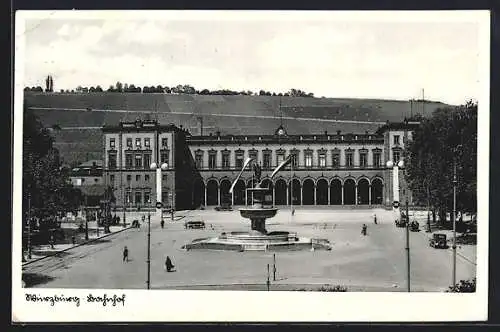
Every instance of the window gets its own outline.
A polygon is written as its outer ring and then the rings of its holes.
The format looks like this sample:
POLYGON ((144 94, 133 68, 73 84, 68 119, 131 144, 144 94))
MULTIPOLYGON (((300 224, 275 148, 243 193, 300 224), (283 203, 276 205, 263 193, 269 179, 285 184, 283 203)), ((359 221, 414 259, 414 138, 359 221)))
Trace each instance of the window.
POLYGON ((197 152, 195 156, 195 160, 196 168, 198 169, 202 169, 203 167, 203 153, 201 152, 197 152))
POLYGON ((271 168, 271 152, 267 151, 263 153, 263 165, 264 169, 268 169, 271 168))
POLYGON ((110 183, 113 187, 114 185, 115 179, 115 175, 111 174, 110 177, 110 183))
POLYGON ((126 192, 126 196, 125 198, 126 204, 131 204, 132 195, 130 191, 128 191, 126 192))
POLYGON ((312 166, 312 151, 305 151, 305 167, 307 167, 311 168, 312 166))
POLYGON ((320 152, 319 155, 318 159, 319 165, 319 167, 326 167, 326 153, 324 152, 320 152))
POLYGON ((135 157, 135 168, 138 169, 142 168, 142 155, 140 154, 136 154, 135 157))
POLYGON ((258 154, 256 150, 250 150, 249 153, 249 158, 252 158, 257 164, 258 162, 258 154))
POLYGON ((141 138, 136 138, 135 143, 136 147, 141 147, 141 138))
POLYGON ((132 148, 132 138, 127 138, 126 141, 127 148, 132 148))
POLYGON ((147 204, 151 204, 151 193, 149 191, 145 191, 144 194, 144 203, 147 204))
POLYGON ((160 160, 161 164, 165 163, 165 164, 169 165, 169 150, 162 150, 160 156, 160 160))
POLYGON ((144 154, 144 167, 145 169, 149 169, 151 164, 151 154, 147 153, 148 154, 144 154))
POLYGON ((146 148, 150 148, 150 138, 144 138, 144 145, 146 148))
POLYGON ((399 162, 400 158, 400 151, 393 151, 393 162, 395 163, 399 162))
POLYGON ((283 151, 278 151, 276 157, 277 155, 277 165, 280 165, 285 159, 285 155, 283 151))
POLYGON ((332 154, 332 167, 337 168, 340 166, 340 155, 339 151, 333 151, 332 154))
POLYGON ((162 148, 167 148, 168 146, 168 138, 162 138, 162 148))
POLYGON ((140 175, 136 175, 136 178, 135 179, 137 182, 140 181, 141 176, 140 175))
POLYGON ((127 153, 125 156, 126 162, 125 160, 126 167, 127 169, 131 169, 133 166, 133 157, 131 153, 127 153))
POLYGON ((360 152, 360 167, 366 167, 367 165, 367 153, 365 152, 360 152))
POLYGON ((110 142, 110 149, 115 149, 115 138, 110 138, 109 144, 110 142))
POLYGON ((136 191, 135 194, 135 205, 141 205, 142 203, 142 193, 140 191, 136 191))
POLYGON ((227 169, 230 168, 230 152, 228 151, 223 151, 222 154, 222 167, 223 169, 227 169))
POLYGON ((149 174, 145 174, 144 177, 145 182, 149 182, 150 180, 150 175, 149 174))
POLYGON ((127 178, 127 182, 130 182, 131 180, 131 175, 127 175, 126 180, 127 178))
POLYGON ((399 135, 395 135, 393 136, 394 140, 394 145, 399 145, 400 143, 400 137, 399 135))
POLYGON ((209 155, 209 169, 215 169, 216 167, 216 154, 215 152, 211 152, 209 155))
POLYGON ((299 156, 298 155, 298 151, 293 151, 289 154, 291 154, 291 163, 292 167, 296 168, 298 165, 298 160, 299 156))
POLYGON ((235 155, 235 165, 236 169, 241 169, 243 167, 244 157, 244 152, 242 151, 237 151, 235 155))
POLYGON ((353 167, 353 152, 351 151, 346 151, 346 167, 353 167))
POLYGON ((381 165, 381 153, 377 151, 373 153, 373 166, 376 167, 380 167, 381 165))
POLYGON ((167 180, 167 175, 166 174, 162 174, 162 182, 164 182, 164 184, 167 180))
POLYGON ((111 169, 116 169, 117 165, 117 157, 116 153, 109 153, 108 156, 108 168, 111 169))

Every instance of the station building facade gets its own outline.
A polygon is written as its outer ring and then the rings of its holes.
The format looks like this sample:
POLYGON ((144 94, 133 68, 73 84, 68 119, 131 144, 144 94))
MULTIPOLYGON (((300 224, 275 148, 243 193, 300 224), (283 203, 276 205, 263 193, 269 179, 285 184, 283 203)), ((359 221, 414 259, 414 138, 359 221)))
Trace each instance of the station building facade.
MULTIPOLYGON (((274 205, 345 205, 354 207, 371 206, 393 206, 392 169, 386 168, 386 161, 391 160, 397 163, 403 156, 405 146, 411 138, 411 132, 419 123, 388 123, 372 133, 344 133, 340 132, 316 134, 288 135, 285 126, 281 125, 274 132, 260 135, 222 135, 218 132, 203 136, 191 136, 188 131, 171 124, 165 126, 153 121, 122 122, 117 126, 104 126, 104 182, 114 188, 117 206, 133 208, 152 207, 156 201, 155 171, 148 166, 152 163, 165 163, 169 166, 162 173, 162 198, 164 206, 185 209, 229 204, 234 205, 248 205, 253 203, 246 189, 254 186, 253 172, 249 170, 243 173, 231 195, 228 191, 241 169, 246 158, 253 158, 262 168, 262 184, 271 189, 265 200, 274 205), (292 163, 271 180, 270 173, 289 155, 293 156, 292 163)), ((403 172, 399 173, 401 193, 412 205, 411 192, 406 193, 403 172)))

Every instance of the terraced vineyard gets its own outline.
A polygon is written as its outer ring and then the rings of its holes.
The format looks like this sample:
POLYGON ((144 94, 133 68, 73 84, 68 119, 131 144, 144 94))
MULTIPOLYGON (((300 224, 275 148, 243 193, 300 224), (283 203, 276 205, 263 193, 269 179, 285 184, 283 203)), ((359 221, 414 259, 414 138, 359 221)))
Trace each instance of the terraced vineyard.
MULTIPOLYGON (((200 117, 203 118, 203 134, 207 135, 218 131, 222 134, 248 135, 273 133, 282 120, 289 134, 322 134, 326 131, 332 133, 339 130, 344 133, 356 133, 373 132, 386 121, 400 121, 410 115, 410 102, 406 101, 350 99, 282 97, 280 110, 280 98, 269 96, 223 96, 117 93, 70 94, 25 93, 25 102, 38 115, 46 127, 61 128, 53 131, 57 146, 66 162, 82 162, 92 158, 101 159, 102 148, 100 127, 105 124, 116 124, 120 121, 132 121, 137 118, 148 119, 156 118, 162 123, 173 123, 188 129, 194 135, 200 135, 200 117)), ((425 106, 425 115, 429 115, 433 110, 448 105, 428 102, 425 106)), ((413 113, 422 113, 423 107, 422 103, 413 103, 413 113)))

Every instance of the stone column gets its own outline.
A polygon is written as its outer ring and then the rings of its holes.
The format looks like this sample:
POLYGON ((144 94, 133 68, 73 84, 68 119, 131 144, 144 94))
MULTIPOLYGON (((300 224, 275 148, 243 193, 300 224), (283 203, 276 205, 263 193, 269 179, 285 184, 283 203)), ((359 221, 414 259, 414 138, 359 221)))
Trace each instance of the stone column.
POLYGON ((248 205, 248 192, 246 187, 246 183, 245 185, 245 205, 248 205))
POLYGON ((314 205, 317 205, 317 189, 316 185, 313 186, 314 194, 314 205))
POLYGON ((220 206, 220 186, 218 186, 217 195, 217 205, 220 206))
POLYGON ((341 188, 341 205, 344 205, 344 186, 342 183, 341 188))
POLYGON ((289 205, 289 199, 290 193, 289 195, 290 186, 287 186, 286 191, 286 205, 289 205))
POLYGON ((205 198, 204 205, 206 209, 207 206, 207 187, 205 184, 204 189, 204 200, 205 198))
POLYGON ((359 185, 355 184, 355 205, 358 205, 358 186, 359 185))
POLYGON ((331 200, 331 195, 330 184, 328 184, 328 192, 327 197, 328 195, 328 200, 327 205, 330 205, 331 203, 330 198, 331 200))
POLYGON ((371 192, 371 188, 372 188, 370 183, 369 188, 369 198, 368 196, 369 200, 369 205, 371 205, 372 204, 371 199, 372 195, 371 192))

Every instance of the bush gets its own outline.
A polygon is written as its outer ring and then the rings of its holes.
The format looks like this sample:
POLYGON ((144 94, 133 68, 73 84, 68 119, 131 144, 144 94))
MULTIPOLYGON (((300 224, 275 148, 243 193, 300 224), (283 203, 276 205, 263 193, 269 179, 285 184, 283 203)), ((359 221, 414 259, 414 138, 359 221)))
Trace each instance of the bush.
POLYGON ((449 286, 449 288, 446 292, 459 293, 474 293, 476 290, 476 280, 475 278, 471 280, 462 280, 457 284, 453 286, 449 286))

